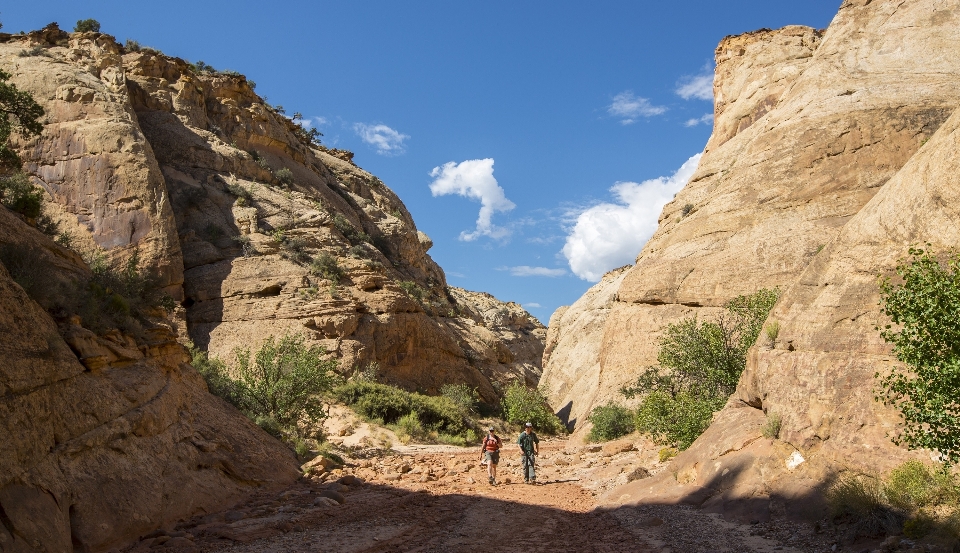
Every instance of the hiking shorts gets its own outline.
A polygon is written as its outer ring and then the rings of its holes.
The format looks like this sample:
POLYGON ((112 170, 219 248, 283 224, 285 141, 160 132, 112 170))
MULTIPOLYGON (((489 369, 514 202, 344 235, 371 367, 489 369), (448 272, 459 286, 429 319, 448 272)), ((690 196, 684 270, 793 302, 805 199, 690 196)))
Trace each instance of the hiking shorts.
POLYGON ((487 462, 497 466, 499 463, 500 451, 486 451, 484 457, 487 462))

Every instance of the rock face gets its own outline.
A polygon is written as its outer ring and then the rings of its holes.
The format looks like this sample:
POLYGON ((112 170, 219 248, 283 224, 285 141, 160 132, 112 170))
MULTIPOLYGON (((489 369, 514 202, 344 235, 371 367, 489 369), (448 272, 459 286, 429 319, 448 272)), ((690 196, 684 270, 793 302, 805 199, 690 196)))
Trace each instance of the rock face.
MULTIPOLYGON (((14 143, 25 162, 24 169, 47 194, 45 206, 78 251, 102 250, 111 261, 123 262, 135 255, 155 273, 165 291, 180 302, 179 320, 165 321, 136 339, 114 330, 97 335, 79 318, 46 311, 0 266, 0 466, 0 548, 4 551, 106 551, 182 518, 225 508, 253 490, 288 484, 300 475, 294 454, 208 391, 179 342, 189 340, 230 362, 234 348, 255 349, 270 336, 299 332, 340 360, 344 371, 377 369, 382 380, 430 393, 449 383, 468 383, 488 401, 496 401, 500 385, 518 378, 533 386, 539 380, 545 328, 516 304, 447 286, 443 272, 427 253, 433 241, 417 229, 401 201, 380 180, 352 164, 352 153, 313 145, 300 127, 263 102, 242 75, 197 72, 185 62, 151 51, 126 52, 112 37, 96 33, 64 33, 53 25, 25 36, 0 34, 0 67, 47 110, 43 135, 14 143)), ((60 246, 0 207, 0 248, 13 244, 55 284, 91 274, 79 254, 60 246)))
MULTIPOLYGON (((260 430, 236 410, 208 393, 201 377, 186 362, 187 356, 170 331, 160 327, 138 342, 115 331, 100 337, 82 327, 77 319, 57 321, 29 297, 0 264, 0 357, 0 509, 0 548, 4 551, 102 551, 128 543, 160 526, 191 515, 225 508, 252 490, 286 485, 299 477, 298 464, 289 449, 260 430)), ((68 278, 88 271, 80 258, 24 224, 5 209, 0 209, 0 246, 25 248, 50 272, 68 278)))
MULTIPOLYGON (((770 317, 782 326, 774 349, 754 346, 738 392, 708 431, 675 461, 674 470, 608 493, 609 503, 671 498, 709 505, 728 512, 764 513, 784 499, 812 499, 828 473, 843 469, 880 470, 906 457, 886 436, 896 427, 896 413, 872 401, 873 372, 889 368, 892 358, 873 327, 878 322, 876 274, 890 272, 911 241, 950 245, 959 221, 949 208, 955 120, 946 121, 960 104, 960 63, 946 54, 960 46, 956 31, 957 7, 930 0, 907 5, 891 1, 846 1, 824 34, 796 27, 726 38, 717 49, 716 127, 695 176, 662 213, 659 228, 615 292, 617 301, 607 311, 599 349, 599 382, 596 393, 567 392, 579 414, 616 397, 617 388, 655 360, 659 327, 692 314, 705 317, 734 296, 777 286, 784 292, 770 317), (780 442, 761 439, 759 426, 774 412, 784 419, 780 442)), ((558 346, 546 359, 544 381, 558 374, 579 374, 576 367, 555 364, 565 354, 558 346)), ((562 323, 549 335, 562 337, 576 328, 562 323)), ((791 501, 800 510, 810 502, 791 501)))
POLYGON ((427 253, 433 241, 418 229, 399 198, 379 180, 352 163, 352 154, 313 145, 298 125, 262 101, 244 77, 233 73, 197 72, 185 62, 149 50, 126 52, 111 36, 94 33, 68 34, 51 27, 24 37, 0 36, 0 65, 48 111, 44 135, 20 146, 28 171, 48 193, 49 209, 73 235, 80 251, 100 247, 121 261, 136 251, 148 266, 157 268, 169 293, 184 304, 187 335, 195 344, 230 363, 236 348, 254 349, 270 336, 299 332, 337 358, 345 372, 377 367, 383 380, 411 389, 435 393, 444 383, 463 382, 477 388, 485 400, 496 401, 496 384, 519 377, 533 385, 539 377, 545 327, 517 306, 447 287, 444 273, 427 253), (45 55, 18 56, 35 44, 43 47, 45 55), (485 318, 492 309, 511 313, 508 317, 485 318))

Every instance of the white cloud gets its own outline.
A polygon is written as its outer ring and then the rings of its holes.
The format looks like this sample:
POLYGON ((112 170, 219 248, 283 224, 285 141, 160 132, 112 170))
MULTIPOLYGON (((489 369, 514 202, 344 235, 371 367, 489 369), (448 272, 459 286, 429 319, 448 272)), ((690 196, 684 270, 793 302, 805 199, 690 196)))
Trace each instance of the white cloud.
POLYGON ((684 99, 688 100, 692 98, 703 100, 713 100, 713 81, 714 77, 712 72, 708 73, 704 73, 699 75, 686 77, 681 80, 675 92, 684 99))
POLYGON ((511 211, 516 205, 506 198, 504 192, 493 175, 494 160, 491 158, 470 160, 459 163, 449 162, 432 170, 429 175, 435 179, 429 186, 433 197, 451 194, 455 194, 482 202, 474 232, 463 231, 460 235, 460 240, 471 241, 481 236, 488 236, 494 238, 504 238, 509 234, 509 230, 493 225, 492 220, 493 213, 511 211))
POLYGON ((691 127, 696 126, 702 124, 712 124, 714 119, 713 113, 709 113, 704 115, 699 118, 693 118, 686 121, 685 124, 686 127, 691 127))
POLYGON ((531 302, 529 303, 521 304, 526 308, 540 308, 544 307, 540 304, 535 302, 531 302))
POLYGON ((610 115, 620 118, 622 124, 626 125, 634 123, 639 116, 648 117, 661 114, 667 111, 667 107, 652 105, 648 99, 636 96, 630 91, 626 91, 614 96, 612 103, 608 106, 607 110, 610 115))
POLYGON ((559 268, 553 269, 545 267, 521 266, 513 266, 515 267, 504 268, 504 270, 508 270, 512 276, 525 277, 530 277, 534 276, 541 277, 558 277, 566 275, 567 271, 565 269, 559 268))
POLYGON ((641 183, 627 182, 618 182, 610 189, 617 198, 619 203, 601 203, 578 213, 562 250, 572 272, 582 279, 596 282, 609 270, 633 262, 649 238, 656 230, 660 211, 691 178, 702 154, 698 153, 690 158, 671 176, 647 180, 641 183))
POLYGON ((383 124, 378 124, 370 125, 362 123, 355 123, 353 126, 354 131, 361 137, 362 141, 375 147, 378 154, 385 155, 398 155, 404 153, 405 149, 403 144, 405 140, 410 138, 410 136, 399 132, 383 124))

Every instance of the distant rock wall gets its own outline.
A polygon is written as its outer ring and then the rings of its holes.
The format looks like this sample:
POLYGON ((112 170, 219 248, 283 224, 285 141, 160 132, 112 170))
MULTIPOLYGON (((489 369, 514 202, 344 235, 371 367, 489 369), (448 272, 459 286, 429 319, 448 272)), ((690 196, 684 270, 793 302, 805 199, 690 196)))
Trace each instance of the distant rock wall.
MULTIPOLYGON (((960 46, 955 24, 960 14, 956 5, 930 0, 908 4, 894 1, 846 2, 824 34, 796 26, 726 38, 717 49, 715 130, 694 177, 661 214, 659 227, 615 292, 616 302, 606 310, 599 355, 599 385, 566 392, 579 413, 617 397, 617 389, 655 361, 660 328, 691 314, 709 319, 729 298, 776 286, 785 292, 770 317, 783 325, 775 350, 754 348, 738 393, 703 437, 677 459, 672 472, 609 493, 612 503, 680 498, 731 512, 753 500, 756 512, 767 513, 784 498, 812 498, 830 470, 885 468, 906 455, 892 444, 886 434, 895 428, 896 413, 872 401, 873 372, 890 366, 889 354, 876 332, 876 273, 891 270, 893 260, 905 253, 908 240, 941 242, 940 232, 950 236, 956 220, 948 206, 915 164, 935 164, 930 148, 952 132, 944 123, 960 104, 960 62, 947 54, 960 46), (759 429, 769 412, 784 419, 783 441, 762 440, 759 429), (868 212, 895 201, 903 212, 896 217, 868 212), (784 461, 795 452, 805 461, 795 470, 784 461), (839 255, 833 248, 844 240, 852 248, 839 255), (931 197, 906 201, 907 188, 911 198, 925 189, 931 197), (857 240, 878 241, 869 247, 857 240)), ((545 360, 544 381, 552 381, 555 374, 593 373, 595 368, 554 365, 565 356, 559 347, 545 360)), ((560 324, 551 336, 575 331, 560 324)), ((555 407, 563 407, 564 398, 552 396, 555 407)), ((946 187, 953 179, 937 173, 946 187)))

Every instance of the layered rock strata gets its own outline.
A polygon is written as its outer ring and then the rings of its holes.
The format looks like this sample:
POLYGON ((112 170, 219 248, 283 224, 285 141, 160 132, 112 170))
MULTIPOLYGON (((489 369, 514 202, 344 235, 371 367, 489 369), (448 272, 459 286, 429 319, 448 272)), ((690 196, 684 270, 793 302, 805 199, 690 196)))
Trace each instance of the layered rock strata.
MULTIPOLYGON (((908 455, 889 441, 897 426, 896 412, 873 401, 874 372, 888 369, 893 361, 874 328, 878 321, 876 275, 890 272, 911 242, 931 242, 946 249, 954 238, 959 220, 948 203, 953 180, 954 119, 947 120, 960 104, 960 63, 947 53, 960 47, 957 6, 932 0, 907 4, 897 1, 845 2, 825 33, 794 27, 726 38, 717 49, 715 129, 695 176, 661 214, 660 227, 614 293, 617 301, 607 309, 598 355, 599 371, 583 364, 584 374, 597 374, 580 401, 574 388, 572 414, 580 419, 593 406, 617 398, 617 389, 656 359, 658 331, 667 323, 695 314, 705 319, 732 297, 778 286, 784 293, 770 316, 782 329, 773 348, 760 343, 753 349, 737 393, 705 434, 675 461, 672 470, 609 492, 605 499, 612 504, 648 501, 685 501, 753 519, 781 509, 801 514, 816 503, 829 476, 843 470, 885 470, 908 455), (761 438, 760 427, 774 414, 784 422, 779 441, 761 438)), ((546 359, 544 381, 559 373, 577 374, 576 367, 555 366, 559 347, 546 359)), ((570 332, 561 319, 551 337, 570 332)))
POLYGON ((426 252, 433 243, 416 226, 400 199, 379 179, 354 165, 351 153, 314 145, 296 123, 259 98, 246 78, 233 72, 198 72, 186 62, 150 50, 126 51, 109 36, 96 33, 67 34, 52 26, 25 36, 0 35, 0 63, 19 87, 32 93, 48 112, 44 135, 19 144, 29 172, 48 193, 49 207, 82 250, 101 248, 118 261, 137 251, 144 264, 157 269, 169 293, 184 304, 187 335, 197 345, 231 363, 237 348, 254 348, 269 337, 295 332, 326 348, 346 372, 378 367, 383 380, 411 389, 435 393, 445 383, 462 382, 478 389, 485 400, 495 402, 499 385, 518 378, 532 384, 539 378, 545 327, 519 307, 448 288, 444 273, 426 252), (481 314, 491 302, 512 315, 488 320, 481 314), (38 45, 43 55, 19 56, 38 45))

